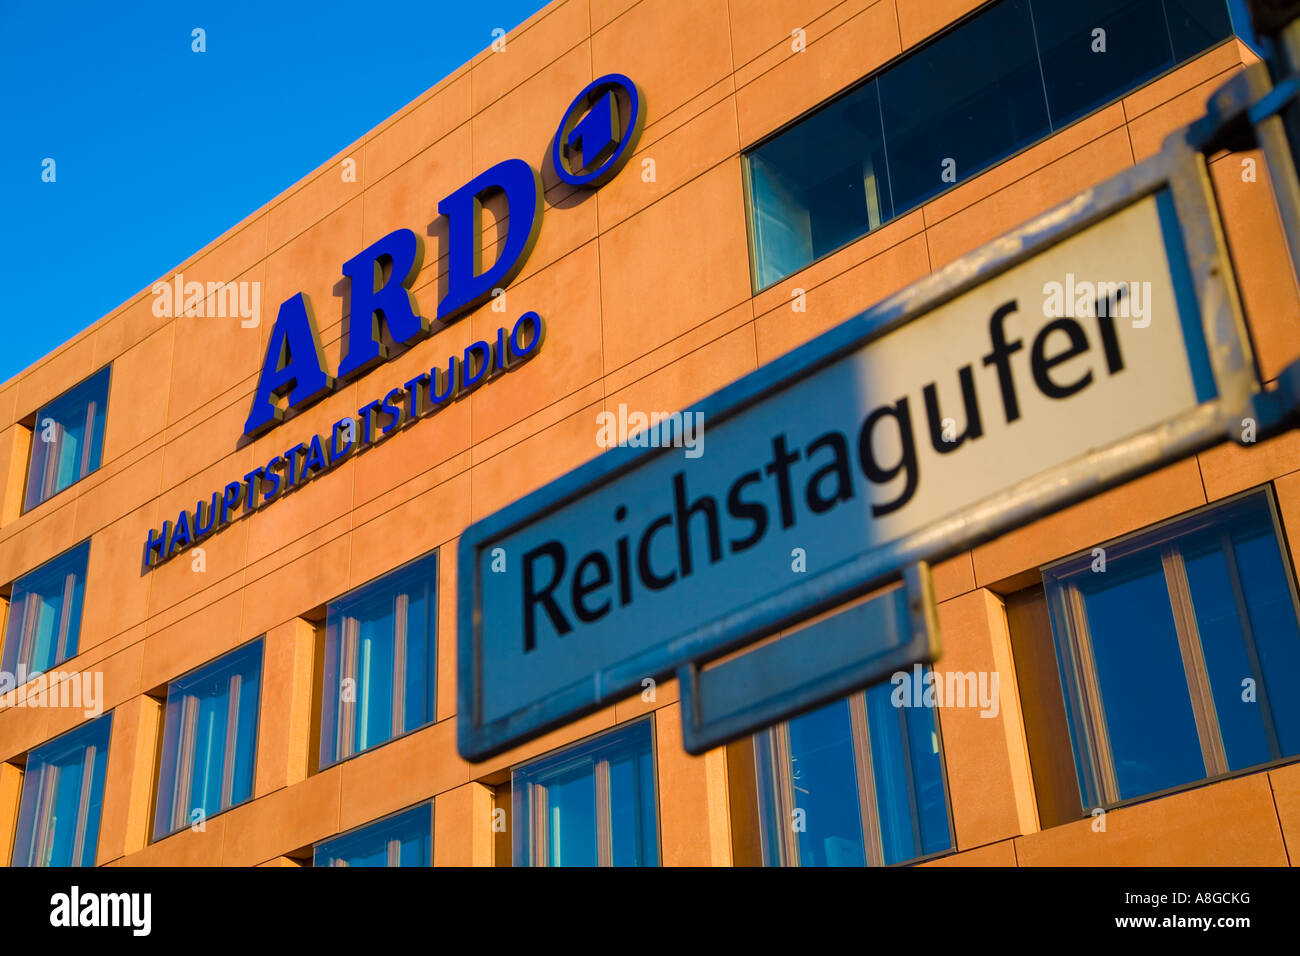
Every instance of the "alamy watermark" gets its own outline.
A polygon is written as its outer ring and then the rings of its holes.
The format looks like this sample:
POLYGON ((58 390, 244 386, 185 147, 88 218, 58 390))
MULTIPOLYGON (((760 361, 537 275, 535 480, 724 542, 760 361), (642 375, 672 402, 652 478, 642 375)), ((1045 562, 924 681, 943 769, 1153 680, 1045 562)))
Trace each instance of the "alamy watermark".
POLYGON ((938 672, 924 668, 920 663, 914 664, 911 671, 897 671, 891 677, 889 682, 895 686, 890 699, 894 707, 979 707, 982 717, 997 717, 999 710, 999 676, 997 671, 963 672, 938 672))
POLYGON ((155 298, 151 309, 156 317, 198 317, 239 318, 241 327, 252 328, 259 326, 261 311, 261 283, 256 281, 209 281, 205 283, 197 281, 185 281, 182 273, 177 273, 172 282, 158 281, 151 288, 155 298))
POLYGON ((50 926, 57 928, 94 927, 99 928, 128 928, 135 937, 149 936, 151 932, 152 895, 148 892, 83 892, 74 884, 67 893, 55 893, 51 898, 50 926))
POLYGON ((704 412, 656 412, 628 411, 627 404, 619 403, 617 412, 603 411, 596 415, 597 429, 596 439, 598 446, 605 448, 621 446, 636 447, 682 447, 686 458, 700 458, 704 450, 704 412))
POLYGON ((1150 281, 1094 281, 1077 279, 1074 273, 1066 273, 1065 282, 1051 281, 1044 284, 1042 292, 1044 297, 1043 313, 1046 318, 1105 317, 1131 319, 1133 328, 1148 328, 1151 321, 1150 309, 1152 292, 1150 281))
POLYGON ((88 672, 69 671, 29 672, 20 664, 16 673, 0 670, 0 708, 82 708, 85 718, 98 716, 103 712, 104 690, 104 676, 102 671, 88 672))

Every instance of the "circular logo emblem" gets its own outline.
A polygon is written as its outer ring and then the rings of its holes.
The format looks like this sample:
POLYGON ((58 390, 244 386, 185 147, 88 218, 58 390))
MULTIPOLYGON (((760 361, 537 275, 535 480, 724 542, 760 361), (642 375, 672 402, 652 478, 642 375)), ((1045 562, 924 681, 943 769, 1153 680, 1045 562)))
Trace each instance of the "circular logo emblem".
POLYGON ((554 139, 552 157, 554 167, 561 180, 577 187, 595 187, 613 177, 631 156, 644 123, 644 104, 636 86, 626 75, 609 74, 595 80, 580 92, 566 111, 554 139))

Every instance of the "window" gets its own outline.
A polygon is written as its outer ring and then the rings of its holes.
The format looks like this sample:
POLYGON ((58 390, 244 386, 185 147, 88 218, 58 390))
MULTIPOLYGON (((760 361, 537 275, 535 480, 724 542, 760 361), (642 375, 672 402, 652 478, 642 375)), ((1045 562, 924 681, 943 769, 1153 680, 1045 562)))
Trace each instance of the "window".
POLYGON ((658 866, 658 833, 651 720, 642 720, 516 769, 511 776, 514 805, 514 864, 520 866, 658 866))
POLYGON ((372 867, 427 867, 432 865, 432 804, 424 804, 318 845, 315 849, 313 865, 319 867, 333 866, 372 867))
POLYGON ((797 136, 781 136, 749 155, 748 170, 754 217, 753 234, 760 286, 766 286, 848 243, 893 218, 892 192, 885 156, 877 84, 873 80, 802 122, 797 136))
POLYGON ((1044 572, 1044 586, 1055 642, 1076 769, 1085 808, 1110 805, 1300 754, 1300 698, 1292 692, 1300 674, 1300 633, 1291 567, 1279 546, 1274 506, 1269 492, 1260 491, 1049 567, 1044 572))
POLYGON ((16 681, 21 682, 76 655, 78 648, 89 545, 87 540, 29 573, 15 582, 12 592, 4 643, 3 670, 15 676, 16 681))
POLYGON ((1230 0, 1226 4, 1221 0, 1166 0, 1165 9, 1175 61, 1179 62, 1189 59, 1234 32, 1241 33, 1247 42, 1254 43, 1254 37, 1250 33, 1249 17, 1241 0, 1230 0), (1229 8, 1235 5, 1241 7, 1240 15, 1229 8))
POLYGON ((262 662, 262 642, 258 640, 195 672, 172 682, 168 687, 163 745, 154 833, 157 840, 220 813, 252 797, 262 662))
POLYGON ((1112 101, 1230 36, 1234 27, 1224 0, 999 0, 748 152, 746 159, 754 281, 761 290, 1112 101))
POLYGON ((110 367, 105 368, 37 411, 33 427, 32 450, 23 511, 29 510, 80 480, 98 468, 101 461, 104 427, 109 385, 110 367))
POLYGON ((945 189, 955 180, 965 179, 1052 132, 1043 92, 1028 0, 1005 0, 882 73, 878 81, 895 203, 900 211, 913 208, 945 189))
POLYGON ((944 852, 953 847, 939 731, 931 706, 895 706, 895 685, 886 682, 755 735, 755 748, 763 861, 768 865, 827 866, 893 865, 944 852))
POLYGON ((323 768, 423 726, 433 720, 436 667, 435 634, 436 581, 436 553, 431 553, 331 603, 327 608, 321 758, 323 768))
POLYGON ((1180 0, 1163 4, 1157 0, 1089 0, 1085 3, 1061 3, 1057 0, 1032 0, 1032 10, 1053 128, 1058 129, 1148 81, 1230 35, 1231 25, 1224 0, 1180 0))
POLYGON ((111 725, 110 714, 99 718, 30 752, 24 778, 13 858, 15 866, 91 866, 95 864, 111 725))

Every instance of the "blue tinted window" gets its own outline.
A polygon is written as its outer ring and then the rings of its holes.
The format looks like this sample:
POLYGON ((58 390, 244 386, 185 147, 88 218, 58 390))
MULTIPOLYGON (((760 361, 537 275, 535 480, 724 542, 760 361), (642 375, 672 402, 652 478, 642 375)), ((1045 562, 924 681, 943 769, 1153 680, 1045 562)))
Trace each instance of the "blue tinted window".
POLYGON ((19 682, 35 673, 42 672, 74 656, 78 651, 89 546, 88 540, 16 580, 12 593, 4 641, 3 670, 14 675, 19 682))
POLYGON ((609 757, 612 859, 613 866, 652 865, 657 859, 658 836, 654 797, 654 767, 651 747, 639 746, 626 748, 621 752, 612 752, 609 757))
POLYGON ((877 810, 882 840, 883 862, 888 865, 942 852, 952 846, 938 732, 932 707, 896 707, 893 702, 895 688, 893 684, 884 684, 867 690, 866 697, 877 810))
POLYGON ((432 865, 432 808, 430 804, 423 804, 416 807, 321 844, 315 848, 313 865, 318 867, 331 866, 374 867, 427 867, 432 865))
MULTIPOLYGON (((1086 3, 1062 3, 1057 0, 1033 0, 1033 13, 1053 125, 1057 129, 1107 103, 1176 64, 1161 0, 1090 0, 1086 3)), ((1208 42, 1191 52, 1199 52, 1208 42)))
POLYGON ((1175 57, 1180 62, 1196 55, 1234 32, 1234 24, 1230 16, 1228 6, 1223 0, 1163 0, 1175 57))
POLYGON ((1044 574, 1067 701, 1070 729, 1085 807, 1133 798, 1300 754, 1300 708, 1290 690, 1300 678, 1300 633, 1290 567, 1280 548, 1269 494, 1256 493, 1103 549, 1107 556, 1103 571, 1092 556, 1066 561, 1044 574))
POLYGON ((154 832, 156 839, 200 822, 252 797, 262 662, 262 642, 258 640, 193 673, 175 681, 168 688, 165 725, 154 832))
POLYGON ((94 866, 96 855, 111 727, 111 714, 99 718, 30 752, 25 772, 13 859, 15 866, 94 866))
POLYGON ((654 866, 658 864, 658 838, 651 721, 638 722, 517 768, 512 775, 514 815, 514 863, 521 866, 654 866))
POLYGON ((863 866, 866 862, 848 701, 842 700, 790 722, 790 770, 795 811, 802 811, 796 833, 800 866, 863 866))
POLYGON ((876 84, 872 81, 801 122, 797 135, 777 137, 750 155, 748 172, 753 205, 753 231, 759 286, 766 286, 888 221, 894 215, 876 84))
MULTIPOLYGON (((1270 528, 1267 534, 1242 533, 1233 536, 1233 553, 1245 602, 1255 654, 1252 658, 1252 674, 1267 696, 1266 718, 1277 737, 1278 758, 1300 754, 1300 695, 1294 691, 1300 678, 1300 632, 1290 588, 1291 574, 1288 562, 1282 556, 1277 537, 1270 528)), ((1239 699, 1242 694, 1242 680, 1238 678, 1235 689, 1239 699)), ((1232 683, 1226 674, 1223 683, 1232 683)))
POLYGON ((1233 27, 1225 0, 1005 0, 988 6, 750 151, 746 158, 754 280, 760 290, 772 284, 1111 101, 1231 35, 1233 27))
POLYGON ((1233 544, 1224 532, 1192 536, 1184 549, 1184 560, 1202 652, 1210 679, 1219 730, 1231 770, 1268 762, 1270 758, 1264 715, 1257 701, 1243 699, 1241 681, 1252 669, 1244 627, 1249 627, 1249 620, 1241 615, 1231 567, 1233 544))
POLYGON ((1049 133, 1050 128, 1027 0, 1006 0, 997 6, 888 69, 879 76, 881 106, 895 206, 902 212, 926 201, 956 181, 963 180, 1049 133))
POLYGON ((327 766, 433 722, 436 672, 435 622, 436 604, 436 553, 431 553, 329 604, 327 614, 322 727, 321 766, 327 766))
POLYGON ((31 509, 100 467, 110 371, 107 367, 38 411, 33 427, 32 447, 24 510, 31 509))
POLYGON ((893 865, 944 851, 952 846, 939 734, 932 706, 900 705, 894 684, 885 683, 798 717, 755 737, 764 861, 770 865, 831 866, 893 865))
POLYGON ((1205 771, 1160 554, 1148 551, 1109 560, 1105 574, 1091 572, 1077 583, 1083 596, 1097 675, 1121 799, 1169 788, 1204 777, 1205 771))

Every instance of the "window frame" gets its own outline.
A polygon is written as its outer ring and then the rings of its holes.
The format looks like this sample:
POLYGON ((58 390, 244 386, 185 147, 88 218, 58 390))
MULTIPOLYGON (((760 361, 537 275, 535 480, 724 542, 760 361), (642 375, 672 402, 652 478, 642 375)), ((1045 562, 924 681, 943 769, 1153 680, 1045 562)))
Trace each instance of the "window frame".
POLYGON ((1246 0, 1226 0, 1227 7, 1233 32, 1260 60, 1268 60, 1268 53, 1254 31, 1254 25, 1246 4, 1246 0))
MULTIPOLYGON (((433 868, 434 844, 434 823, 435 803, 434 798, 430 797, 349 829, 312 844, 312 868, 357 868, 348 863, 338 867, 332 863, 324 865, 317 862, 317 855, 323 847, 358 836, 367 830, 381 826, 407 814, 414 816, 416 811, 423 809, 427 812, 429 827, 429 859, 422 866, 433 868)), ((404 868, 388 861, 383 868, 404 868)), ((390 861, 392 852, 392 841, 389 841, 388 851, 390 861)))
MULTIPOLYGON (((764 866, 802 867, 797 840, 790 824, 796 805, 794 799, 793 760, 788 719, 753 735, 761 853, 764 866), (769 846, 771 836, 775 834, 775 846, 769 846), (770 776, 772 787, 768 786, 764 776, 770 776)), ((949 841, 946 849, 889 864, 884 863, 884 845, 877 802, 866 697, 867 688, 839 699, 848 701, 860 827, 866 868, 905 867, 957 853, 952 807, 952 797, 938 706, 924 708, 932 711, 944 797, 944 805, 949 841)), ((906 763, 906 775, 909 787, 911 820, 916 846, 923 845, 917 826, 914 772, 910 759, 906 763)), ((895 707, 905 744, 904 752, 909 754, 906 707, 895 707)))
POLYGON ((110 362, 51 398, 31 413, 32 426, 30 431, 31 439, 24 476, 19 514, 25 515, 57 497, 103 468, 103 446, 107 436, 107 414, 112 388, 114 363, 110 362), (101 375, 105 376, 104 401, 102 415, 103 427, 100 437, 100 459, 94 466, 62 488, 52 491, 49 495, 29 504, 29 498, 39 434, 42 430, 41 421, 42 413, 51 406, 79 390, 101 375))
POLYGON ((648 730, 651 767, 649 795, 654 811, 655 867, 662 866, 662 824, 660 808, 658 741, 652 714, 617 725, 511 767, 510 789, 513 814, 518 814, 521 802, 527 815, 527 828, 516 825, 511 840, 511 866, 549 869, 549 831, 546 825, 546 785, 532 780, 519 781, 517 774, 543 771, 547 777, 553 777, 589 761, 592 765, 591 773, 595 790, 596 868, 614 868, 609 759, 600 759, 600 754, 613 750, 637 729, 644 727, 648 730), (528 842, 526 860, 522 859, 516 836, 526 832, 528 842), (534 800, 535 792, 542 798, 534 800))
MULTIPOLYGON (((85 561, 80 574, 80 606, 75 624, 77 646, 64 656, 58 656, 57 649, 61 644, 66 651, 73 624, 66 608, 60 613, 68 618, 68 632, 56 640, 54 658, 45 669, 31 669, 29 661, 23 661, 20 655, 27 641, 19 631, 18 646, 14 651, 12 674, 16 675, 22 668, 26 673, 26 681, 60 666, 76 657, 81 652, 82 626, 84 622, 89 571, 91 538, 88 537, 48 559, 15 579, 10 587, 3 632, 0 632, 0 666, 8 662, 9 650, 9 632, 16 610, 20 611, 23 619, 22 630, 27 630, 26 609, 17 609, 18 601, 14 598, 23 582, 78 551, 84 549, 85 561)), ((25 599, 36 592, 28 591, 21 596, 25 599)), ((65 582, 64 601, 69 598, 65 582)))
MULTIPOLYGON (((104 735, 106 741, 102 752, 103 772, 100 796, 99 817, 95 825, 95 842, 90 864, 78 860, 65 865, 69 867, 94 866, 102 833, 104 801, 108 783, 108 763, 112 747, 114 711, 110 710, 32 748, 27 752, 11 853, 11 865, 17 867, 45 867, 53 864, 20 862, 18 841, 22 831, 28 785, 33 773, 34 758, 38 758, 42 751, 59 745, 72 737, 80 735, 90 736, 94 727, 106 720, 104 735)), ((82 755, 81 764, 83 790, 78 800, 78 815, 89 812, 90 794, 94 788, 95 765, 102 756, 96 752, 88 769, 85 757, 89 745, 82 742, 80 746, 82 755), (87 774, 91 777, 87 788, 87 774)), ((45 790, 39 782, 33 785, 38 788, 32 795, 44 808, 47 815, 52 809, 52 800, 57 799, 58 781, 56 776, 54 786, 54 796, 44 799, 45 790)), ((84 842, 89 824, 89 816, 77 820, 77 830, 81 831, 82 850, 80 856, 84 858, 86 850, 84 842)), ((33 811, 32 825, 34 837, 40 818, 41 808, 39 804, 33 811)), ((39 844, 28 847, 27 856, 29 860, 39 844)), ((42 773, 51 764, 47 762, 39 766, 42 773)))
MULTIPOLYGON (((186 822, 165 832, 159 832, 158 812, 162 805, 163 772, 168 760, 166 750, 168 726, 168 713, 175 685, 188 679, 200 677, 203 672, 215 669, 237 654, 243 653, 259 644, 258 660, 257 705, 254 712, 251 737, 252 747, 251 784, 249 796, 202 817, 205 822, 256 799, 256 773, 260 751, 261 709, 265 684, 266 645, 264 633, 238 646, 207 662, 169 681, 163 704, 163 719, 151 817, 150 843, 155 843, 188 829, 193 824, 186 822)), ((228 719, 225 736, 227 744, 232 742, 232 732, 237 740, 237 722, 233 731, 228 719)), ((223 767, 222 781, 223 803, 225 791, 234 783, 225 779, 227 767, 223 767)), ((174 768, 173 791, 180 783, 178 763, 174 768)), ((228 766, 231 759, 229 749, 225 761, 228 766)), ((191 775, 187 792, 194 782, 191 775)), ((184 721, 183 713, 178 715, 184 721)))
POLYGON ((917 205, 909 207, 894 207, 892 216, 878 227, 851 239, 839 246, 813 258, 798 269, 766 285, 760 284, 756 226, 752 199, 753 193, 750 171, 750 156, 775 139, 874 80, 904 59, 915 55, 1005 0, 986 0, 909 48, 902 50, 872 70, 740 149, 741 168, 751 295, 756 296, 778 287, 867 237, 900 221, 958 188, 979 178, 1063 133, 1128 97, 1234 41, 1246 41, 1237 31, 1238 21, 1233 11, 1234 0, 1223 0, 1229 15, 1230 34, 1192 57, 1154 75, 1143 83, 1100 105, 1057 129, 1050 130, 1047 136, 1029 143, 969 177, 950 184, 944 189, 917 205))
MULTIPOLYGON (((1267 507, 1297 625, 1300 629, 1300 588, 1272 480, 1051 562, 1040 568, 1070 735, 1080 800, 1080 818, 1086 818, 1094 809, 1113 810, 1300 761, 1300 755, 1283 756, 1237 770, 1229 769, 1190 592, 1181 556, 1168 557, 1177 540, 1225 524, 1224 513, 1243 506, 1251 498, 1261 498, 1267 507), (1081 673, 1080 655, 1091 652, 1091 639, 1084 624, 1082 636, 1075 629, 1083 618, 1076 585, 1067 594, 1055 577, 1078 574, 1092 565, 1095 547, 1105 548, 1106 560, 1159 548, 1188 694, 1206 773, 1196 780, 1121 799, 1112 758, 1105 767, 1098 764, 1110 755, 1108 729, 1093 658, 1087 672, 1081 673), (1053 589, 1058 589, 1070 629, 1064 634, 1057 632, 1058 602, 1053 589), (1081 754, 1074 730, 1076 722, 1084 726, 1086 753, 1081 754), (1089 780, 1079 779, 1080 760, 1088 770, 1089 780)), ((1257 699, 1267 707, 1267 690, 1249 616, 1240 618, 1247 655, 1256 683, 1257 699)), ((1235 557, 1225 549, 1238 615, 1245 611, 1235 557)), ((1271 752, 1278 753, 1276 727, 1271 718, 1264 722, 1271 752)))
MULTIPOLYGON (((426 552, 387 571, 333 598, 325 605, 323 629, 323 648, 319 724, 316 744, 318 752, 316 772, 321 772, 432 726, 438 722, 438 661, 440 586, 442 564, 441 547, 426 552), (332 697, 328 691, 331 648, 329 626, 330 608, 343 602, 364 598, 364 592, 377 587, 386 580, 410 571, 419 563, 432 561, 433 577, 429 591, 432 604, 428 614, 429 645, 428 652, 432 672, 428 689, 431 715, 427 721, 361 749, 355 749, 344 756, 334 756, 338 751, 342 714, 337 692, 332 697), (325 734, 331 725, 327 717, 326 708, 334 709, 332 749, 327 753, 325 734)), ((393 636, 395 668, 399 633, 395 627, 393 636)), ((342 647, 334 651, 341 663, 342 647)), ((340 668, 336 684, 345 679, 340 668)), ((393 719, 397 717, 396 696, 393 707, 393 719)), ((336 641, 342 642, 343 636, 341 627, 336 641)), ((403 667, 406 662, 403 649, 403 667)), ((359 696, 353 706, 361 701, 359 696)))

